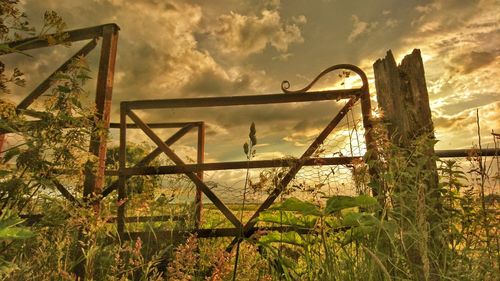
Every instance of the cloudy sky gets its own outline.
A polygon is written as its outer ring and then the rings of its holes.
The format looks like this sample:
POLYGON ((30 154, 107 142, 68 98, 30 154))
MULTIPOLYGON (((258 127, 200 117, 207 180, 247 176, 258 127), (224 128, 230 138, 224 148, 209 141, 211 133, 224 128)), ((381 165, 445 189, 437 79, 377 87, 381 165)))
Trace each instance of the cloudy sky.
MULTIPOLYGON (((113 22, 120 26, 120 31, 113 103, 113 121, 118 121, 119 102, 125 100, 280 93, 280 81, 287 79, 296 88, 304 86, 325 68, 337 63, 351 63, 359 66, 370 76, 372 96, 375 92, 372 64, 391 48, 398 62, 415 48, 421 49, 424 61, 439 149, 466 148, 476 142, 475 110, 479 108, 484 143, 491 143, 490 131, 500 132, 500 68, 499 27, 500 3, 496 0, 365 0, 350 1, 330 0, 220 0, 216 1, 104 0, 71 1, 53 0, 22 0, 22 6, 35 26, 46 10, 53 10, 59 13, 71 29, 113 22)), ((171 110, 139 112, 147 121, 186 121, 203 120, 207 122, 207 160, 244 160, 242 149, 251 121, 256 122, 259 141, 258 157, 267 158, 300 154, 307 144, 332 117, 339 106, 332 101, 312 104, 246 107, 200 110, 171 110)), ((34 58, 9 57, 10 62, 19 64, 28 76, 28 90, 84 43, 74 43, 71 48, 57 47, 39 51, 34 58)), ((343 85, 333 76, 319 88, 346 87, 352 79, 343 85)), ((184 141, 176 148, 188 154, 192 142, 184 141)), ((90 64, 96 66, 98 51, 89 57, 90 64)), ((133 132, 132 139, 138 139, 140 132, 133 132)), ((160 132, 166 137, 170 132, 160 132)))

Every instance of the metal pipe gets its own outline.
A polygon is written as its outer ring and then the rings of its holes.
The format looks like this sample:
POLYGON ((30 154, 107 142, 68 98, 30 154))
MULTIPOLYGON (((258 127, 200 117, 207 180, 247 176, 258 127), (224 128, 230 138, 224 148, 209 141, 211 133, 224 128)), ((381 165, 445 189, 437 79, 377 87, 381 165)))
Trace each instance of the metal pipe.
MULTIPOLYGON (((62 44, 70 42, 74 42, 101 37, 103 34, 105 29, 110 27, 119 30, 119 26, 113 23, 109 23, 111 24, 106 24, 97 26, 73 30, 63 32, 66 36, 56 42, 56 44, 62 44)), ((0 55, 3 55, 13 53, 15 49, 15 51, 23 51, 40 48, 52 46, 46 39, 45 39, 38 36, 11 42, 4 43, 12 50, 4 50, 0 51, 0 55)), ((47 36, 56 36, 59 34, 50 34, 47 36)))
POLYGON ((475 156, 499 156, 500 154, 500 149, 491 148, 491 149, 464 149, 442 150, 436 150, 435 152, 438 157, 443 158, 454 158, 467 157, 472 155, 475 156))
MULTIPOLYGON (((196 121, 192 122, 181 122, 161 123, 147 123, 147 125, 151 128, 179 128, 184 127, 190 125, 196 126, 200 126, 200 124, 203 124, 203 121, 196 121)), ((136 129, 140 128, 137 124, 129 123, 125 125, 127 129, 136 129)), ((119 129, 120 127, 120 123, 110 123, 110 129, 119 129)))
MULTIPOLYGON (((195 164, 176 165, 149 167, 135 167, 123 169, 122 173, 127 176, 142 175, 176 174, 190 172, 212 171, 217 170, 249 169, 286 167, 291 167, 299 163, 300 159, 274 159, 272 160, 237 161, 231 162, 205 163, 195 164)), ((327 166, 332 165, 346 165, 350 164, 354 161, 363 159, 359 156, 357 157, 334 157, 310 158, 303 161, 302 166, 319 166, 323 165, 327 166)), ((114 176, 118 175, 118 171, 107 171, 107 176, 114 176)))
POLYGON ((193 98, 171 99, 147 100, 141 100, 125 102, 130 109, 154 109, 177 108, 185 108, 231 106, 247 105, 270 104, 284 103, 322 101, 332 100, 349 99, 353 97, 357 97, 363 94, 365 90, 359 89, 349 89, 345 90, 312 91, 305 93, 285 94, 281 93, 277 94, 255 95, 219 97, 193 98))

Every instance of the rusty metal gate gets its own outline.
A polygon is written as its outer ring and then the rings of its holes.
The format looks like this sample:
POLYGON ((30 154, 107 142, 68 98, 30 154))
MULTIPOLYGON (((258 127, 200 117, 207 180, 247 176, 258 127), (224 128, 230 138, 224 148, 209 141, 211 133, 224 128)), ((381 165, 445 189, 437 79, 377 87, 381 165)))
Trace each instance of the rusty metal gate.
MULTIPOLYGON (((321 73, 306 88, 296 91, 288 91, 289 85, 288 81, 282 82, 282 89, 285 93, 261 95, 196 98, 125 101, 120 103, 120 137, 119 170, 112 175, 119 175, 119 180, 104 190, 104 195, 109 194, 114 188, 118 189, 118 201, 125 200, 128 196, 125 188, 127 179, 132 176, 145 175, 176 174, 185 174, 195 185, 197 189, 195 200, 195 229, 188 231, 181 231, 169 230, 162 232, 180 236, 189 233, 196 233, 198 237, 218 237, 231 236, 235 237, 229 248, 240 238, 242 232, 244 237, 250 237, 257 229, 255 219, 264 210, 270 207, 304 166, 325 165, 348 165, 362 157, 313 157, 314 153, 357 102, 361 102, 363 126, 365 130, 365 139, 368 149, 372 149, 374 145, 370 126, 371 113, 370 98, 367 77, 361 69, 353 65, 343 64, 330 67, 321 73), (300 158, 291 160, 255 160, 231 162, 203 163, 204 157, 204 149, 205 127, 202 121, 179 123, 148 124, 136 114, 135 110, 144 110, 178 108, 197 108, 258 105, 270 104, 310 102, 328 100, 347 100, 346 103, 303 153, 300 158), (203 171, 238 169, 272 168, 274 167, 289 167, 288 171, 258 208, 247 223, 243 224, 211 189, 203 180, 203 171), (127 168, 126 157, 126 136, 129 128, 139 128, 153 141, 157 148, 132 168, 127 168), (308 91, 321 77, 330 72, 339 69, 349 70, 355 73, 360 77, 362 84, 361 88, 337 90, 317 91, 308 91), (169 147, 194 127, 198 129, 197 164, 187 164, 169 147), (209 229, 199 228, 202 208, 202 193, 208 198, 234 227, 209 229), (180 130, 164 142, 151 128, 181 127, 180 130), (147 166, 154 158, 163 153, 176 165, 164 166, 147 166), (127 117, 135 123, 127 124, 127 117)), ((125 224, 128 220, 125 216, 126 202, 118 207, 117 225, 120 236, 134 238, 142 233, 126 232, 125 224)), ((306 232, 311 230, 301 230, 306 232)))
MULTIPOLYGON (((99 200, 118 190, 118 200, 125 200, 128 195, 125 187, 128 177, 140 175, 184 174, 196 185, 195 206, 195 229, 186 231, 169 230, 164 232, 180 236, 189 233, 195 233, 200 237, 235 237, 234 243, 240 236, 249 237, 257 230, 254 220, 262 211, 270 207, 304 166, 329 165, 348 165, 362 156, 340 157, 312 157, 315 152, 356 103, 361 102, 362 119, 368 151, 374 147, 370 124, 371 112, 369 89, 366 75, 360 68, 347 64, 335 65, 323 71, 305 88, 297 91, 290 91, 288 80, 282 83, 283 93, 262 95, 173 99, 130 101, 123 101, 120 105, 120 123, 110 123, 110 114, 119 27, 115 23, 69 31, 54 45, 85 40, 91 40, 59 67, 17 105, 16 109, 24 114, 32 114, 35 118, 37 112, 26 110, 34 101, 50 88, 57 73, 66 71, 75 58, 88 55, 97 45, 98 40, 102 37, 102 43, 95 97, 96 111, 96 122, 102 122, 106 128, 120 129, 119 169, 115 171, 105 171, 106 149, 107 140, 105 134, 95 133, 91 135, 89 151, 98 157, 98 167, 95 173, 90 166, 86 173, 83 195, 84 201, 91 202, 98 211, 99 200), (312 102, 329 100, 347 100, 346 103, 298 159, 277 159, 230 162, 204 163, 205 123, 200 121, 149 124, 140 119, 134 110, 143 110, 177 108, 198 108, 312 102), (289 167, 288 171, 252 216, 250 220, 244 225, 208 186, 203 179, 203 172, 217 170, 269 168, 274 167, 289 167), (125 161, 127 129, 140 129, 158 146, 133 167, 127 168, 125 161), (362 87, 354 89, 315 91, 308 91, 321 77, 332 71, 341 69, 349 70, 357 74, 362 82, 362 87), (216 206, 234 227, 230 228, 202 229, 200 225, 203 205, 202 200, 203 193, 216 206), (169 147, 192 130, 197 130, 197 164, 187 164, 169 147), (164 141, 153 132, 152 128, 180 128, 177 132, 164 141), (176 165, 156 167, 147 166, 161 154, 165 154, 176 165), (119 176, 118 180, 104 188, 104 176, 119 176), (127 117, 135 123, 127 124, 127 117)), ((111 219, 116 222, 119 235, 123 238, 134 238, 141 234, 126 231, 126 222, 150 219, 162 220, 162 218, 126 218, 125 213, 126 203, 119 205, 116 218, 111 219)), ((9 47, 21 51, 53 46, 43 38, 35 37, 7 43, 9 47)), ((78 198, 59 182, 53 182, 61 195, 72 202, 79 203, 78 198)), ((0 131, 0 144, 4 136, 9 131, 0 131)), ((5 55, 11 53, 7 51, 0 54, 5 55)))
MULTIPOLYGON (((27 110, 30 105, 47 91, 58 73, 66 71, 74 59, 87 55, 97 46, 98 40, 102 38, 101 50, 95 97, 96 115, 94 126, 101 122, 105 128, 120 129, 119 171, 105 171, 106 150, 107 141, 106 134, 101 134, 95 130, 91 136, 89 151, 98 157, 97 169, 88 168, 85 173, 83 201, 93 204, 98 211, 99 200, 118 190, 118 201, 127 198, 125 185, 128 178, 136 175, 185 174, 196 186, 195 207, 195 229, 188 231, 164 231, 178 237, 188 233, 195 233, 200 237, 209 237, 240 236, 242 232, 246 238, 256 231, 255 222, 251 220, 244 225, 209 187, 203 180, 203 171, 284 167, 289 167, 289 171, 281 180, 253 215, 252 219, 271 206, 303 166, 328 165, 345 165, 362 157, 312 157, 317 149, 356 103, 360 102, 367 149, 373 148, 370 126, 371 109, 368 82, 365 73, 356 66, 345 64, 333 66, 323 71, 306 88, 296 91, 290 91, 288 80, 282 83, 283 93, 260 95, 157 100, 123 101, 120 107, 120 123, 110 123, 110 116, 114 71, 118 41, 119 27, 115 24, 106 24, 98 26, 67 31, 62 39, 51 45, 46 39, 35 37, 7 43, 8 47, 20 51, 49 47, 66 43, 87 40, 91 40, 53 72, 16 106, 18 113, 30 115, 36 118, 38 111, 27 110), (200 121, 148 124, 141 120, 134 111, 140 109, 195 108, 312 102, 313 101, 346 100, 348 101, 298 159, 278 159, 232 162, 204 163, 205 123, 200 121), (127 168, 125 162, 126 138, 127 130, 140 128, 158 147, 133 167, 127 168), (362 86, 356 89, 317 91, 308 91, 321 77, 330 72, 339 69, 351 70, 361 78, 362 86), (202 194, 208 197, 234 227, 230 228, 204 229, 200 228, 202 205, 202 194), (170 147, 193 129, 197 129, 197 164, 185 164, 170 147), (161 154, 167 155, 176 165, 156 167, 147 166, 161 154), (155 128, 180 128, 177 132, 164 141, 151 130, 155 128), (118 180, 104 188, 104 178, 106 176, 120 176, 118 180), (126 124, 126 117, 132 118, 133 124, 126 124)), ((136 238, 140 233, 126 232, 125 223, 135 221, 162 221, 164 217, 125 218, 126 203, 118 207, 117 216, 109 221, 116 221, 118 232, 122 238, 136 238)), ((79 196, 73 194, 62 184, 55 179, 54 185, 63 197, 72 202, 80 205, 79 196)), ((5 135, 10 132, 3 130, 0 134, 0 148, 5 135)), ((0 55, 12 53, 4 50, 0 55)))

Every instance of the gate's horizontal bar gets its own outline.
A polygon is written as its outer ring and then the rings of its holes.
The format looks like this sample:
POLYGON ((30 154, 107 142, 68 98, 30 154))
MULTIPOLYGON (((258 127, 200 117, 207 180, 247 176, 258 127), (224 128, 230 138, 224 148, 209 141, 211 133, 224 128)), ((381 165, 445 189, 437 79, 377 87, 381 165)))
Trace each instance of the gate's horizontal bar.
MULTIPOLYGON (((126 217, 124 218, 125 222, 129 223, 150 222, 157 222, 180 221, 185 221, 188 217, 184 215, 160 215, 158 216, 142 216, 126 217)), ((41 221, 44 216, 43 214, 36 214, 32 215, 20 215, 20 218, 25 219, 24 224, 28 225, 32 225, 41 221)), ((116 217, 112 217, 107 220, 108 223, 115 223, 117 219, 116 217)))
POLYGON ((493 149, 483 149, 479 150, 479 149, 475 150, 471 149, 466 149, 444 150, 436 150, 435 152, 438 157, 445 158, 454 158, 467 157, 471 155, 492 156, 500 156, 500 149, 496 149, 492 148, 493 149))
MULTIPOLYGON (((203 121, 195 121, 193 122, 180 122, 160 123, 147 123, 148 127, 153 128, 180 128, 189 125, 201 126, 203 123, 203 121)), ((126 123, 126 128, 130 128, 132 129, 139 128, 137 124, 133 123, 128 123, 127 125, 126 123)), ((110 128, 114 129, 118 129, 120 128, 120 124, 118 123, 110 123, 110 128)))
POLYGON ((232 106, 245 105, 272 104, 281 103, 304 102, 328 100, 335 100, 346 99, 363 94, 365 92, 361 89, 349 89, 345 90, 311 91, 311 92, 292 94, 286 94, 282 93, 278 94, 254 95, 240 96, 195 98, 170 99, 148 100, 142 100, 122 102, 121 104, 129 109, 153 109, 190 107, 188 108, 203 107, 232 106))
MULTIPOLYGON (((237 228, 217 228, 213 229, 206 229, 184 230, 172 230, 149 232, 127 232, 123 238, 128 238, 132 240, 139 238, 143 239, 149 235, 157 239, 161 239, 162 241, 170 239, 175 240, 194 234, 199 238, 222 237, 238 237, 241 233, 241 229, 237 228)), ((318 232, 311 228, 303 228, 284 226, 277 226, 275 227, 253 227, 254 233, 257 231, 272 231, 287 232, 294 231, 300 234, 318 234, 318 232)), ((347 230, 351 227, 342 227, 329 231, 329 233, 334 233, 347 230)))
MULTIPOLYGON (((62 32, 68 35, 60 40, 56 42, 56 45, 65 43, 69 42, 73 42, 101 37, 105 26, 112 26, 115 30, 119 30, 118 25, 111 23, 97 26, 79 29, 62 32)), ((16 41, 5 43, 10 48, 12 48, 18 51, 24 51, 39 48, 51 46, 47 40, 43 38, 37 37, 28 38, 16 41)), ((5 50, 0 52, 0 56, 11 53, 13 51, 5 50)), ((55 34, 51 34, 47 36, 50 36, 55 34)))
MULTIPOLYGON (((175 174, 180 173, 205 171, 214 170, 222 170, 256 168, 290 167, 291 166, 299 161, 298 159, 277 159, 273 160, 238 161, 232 162, 209 163, 197 164, 191 164, 172 166, 144 167, 124 168, 123 174, 128 176, 137 175, 175 174)), ((330 158, 310 158, 305 161, 304 166, 336 165, 344 165, 352 163, 355 160, 361 160, 361 157, 334 157, 330 158)), ((107 175, 115 176, 118 175, 118 171, 107 171, 107 175)))
MULTIPOLYGON (((144 216, 126 217, 125 216, 124 221, 128 223, 149 222, 158 222, 179 221, 184 221, 189 218, 186 217, 188 216, 182 215, 162 215, 158 216, 144 216)), ((117 221, 117 217, 113 217, 107 220, 108 223, 113 223, 117 221)))
MULTIPOLYGON (((123 174, 129 176, 140 175, 173 174, 189 172, 207 171, 214 170, 226 170, 235 169, 289 167, 299 159, 286 159, 288 160, 277 159, 271 160, 238 161, 232 162, 209 163, 199 164, 188 164, 179 166, 138 167, 126 168, 123 174)), ((356 156, 352 157, 313 158, 306 160, 304 166, 337 165, 345 165, 350 164, 355 160, 361 160, 362 156, 356 156)), ((436 155, 441 158, 458 158, 467 157, 471 154, 471 149, 459 149, 455 150, 435 150, 436 155)), ((500 156, 500 149, 484 149, 477 150, 476 155, 479 155, 479 151, 481 155, 490 157, 495 156, 500 156)), ((106 176, 119 176, 119 170, 106 170, 106 176)), ((62 174, 75 172, 77 170, 65 169, 57 169, 53 171, 62 174)))
MULTIPOLYGON (((204 123, 201 121, 194 122, 187 122, 165 123, 149 123, 147 124, 149 127, 154 129, 159 128, 181 128, 189 125, 196 126, 200 126, 204 123)), ((32 127, 38 124, 42 124, 43 121, 39 120, 35 120, 33 121, 27 121, 22 125, 28 125, 32 127)), ((12 133, 19 132, 13 128, 9 129, 5 128, 0 128, 0 134, 12 133)), ((81 127, 80 125, 74 124, 68 122, 62 127, 67 128, 74 128, 81 127)), ((120 124, 118 123, 110 123, 110 129, 120 129, 120 124)), ((127 124, 127 128, 132 129, 140 128, 135 124, 131 124, 127 124)), ((76 118, 77 122, 84 119, 80 118, 76 118)), ((42 116, 39 117, 43 118, 42 116)))
MULTIPOLYGON (((124 175, 130 176, 137 175, 148 175, 171 174, 216 170, 244 169, 285 167, 289 167, 299 160, 297 159, 276 159, 272 160, 239 161, 231 162, 210 163, 198 164, 188 164, 180 166, 137 167, 124 169, 124 175)), ((361 160, 362 156, 351 157, 311 158, 305 161, 304 166, 335 165, 343 165, 350 164, 355 160, 361 160)), ((443 158, 466 157, 470 155, 471 151, 470 149, 458 149, 456 150, 436 150, 435 152, 437 156, 443 158)), ((483 149, 481 150, 477 150, 477 155, 481 154, 481 156, 500 156, 500 149, 483 149)), ((107 170, 105 175, 112 176, 117 176, 120 172, 116 170, 107 170)))

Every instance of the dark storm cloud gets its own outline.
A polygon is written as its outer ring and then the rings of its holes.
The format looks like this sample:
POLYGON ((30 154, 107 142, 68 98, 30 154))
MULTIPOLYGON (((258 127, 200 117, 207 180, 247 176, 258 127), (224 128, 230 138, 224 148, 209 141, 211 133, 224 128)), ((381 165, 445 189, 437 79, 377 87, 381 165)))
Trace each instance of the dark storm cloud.
POLYGON ((190 82, 183 87, 182 87, 181 91, 189 95, 204 96, 231 95, 240 94, 251 86, 250 76, 248 74, 244 74, 237 78, 232 80, 217 73, 209 70, 206 70, 202 72, 197 74, 190 78, 190 82))
MULTIPOLYGON (((372 63, 389 49, 399 58, 413 48, 422 48, 432 106, 436 113, 436 128, 451 136, 450 128, 461 122, 471 122, 471 118, 461 121, 458 116, 476 106, 494 110, 488 105, 498 100, 499 76, 498 43, 498 3, 493 0, 470 1, 454 0, 402 1, 382 0, 361 2, 357 1, 285 1, 268 0, 244 1, 232 0, 210 1, 111 0, 73 1, 50 0, 44 1, 26 0, 24 6, 35 24, 46 9, 57 10, 72 29, 112 22, 118 23, 121 28, 119 40, 112 119, 116 120, 120 101, 144 99, 276 93, 282 80, 287 79, 297 88, 306 84, 322 70, 335 63, 352 63, 358 65, 372 77, 372 63)), ((293 149, 293 144, 280 142, 285 135, 302 139, 320 129, 335 114, 338 107, 329 102, 311 105, 286 105, 251 108, 227 108, 202 111, 141 112, 150 121, 161 121, 179 119, 208 121, 209 127, 207 134, 227 138, 226 148, 219 150, 223 155, 228 146, 235 146, 240 153, 241 140, 235 140, 235 136, 247 136, 248 124, 254 121, 258 124, 259 136, 280 144, 272 149, 293 149)), ((40 73, 56 65, 49 58, 54 55, 61 60, 71 51, 51 51, 38 62, 24 65, 32 77, 44 77, 40 73)), ((495 115, 487 115, 483 118, 485 130, 489 130, 496 124, 495 115)), ((99 56, 96 51, 89 59, 94 71, 99 56)), ((324 86, 336 85, 338 81, 325 79, 324 86)))
MULTIPOLYGON (((463 104, 467 104, 468 108, 475 108, 484 106, 495 102, 499 100, 500 94, 499 92, 482 92, 482 94, 472 95, 468 97, 456 97, 456 100, 440 107, 440 111, 448 113, 446 114, 453 115, 459 113, 464 110, 463 104)), ((450 100, 453 98, 449 98, 450 100)))
POLYGON ((473 51, 471 52, 458 55, 452 58, 451 62, 454 66, 454 68, 462 74, 468 74, 482 67, 487 66, 493 62, 497 56, 497 55, 491 52, 484 52, 486 51, 479 52, 473 51))
POLYGON ((460 115, 456 115, 454 116, 441 116, 435 117, 433 118, 434 126, 438 127, 439 128, 445 128, 448 130, 454 130, 458 129, 463 126, 464 122, 465 124, 470 123, 467 121, 470 121, 468 116, 460 115))

